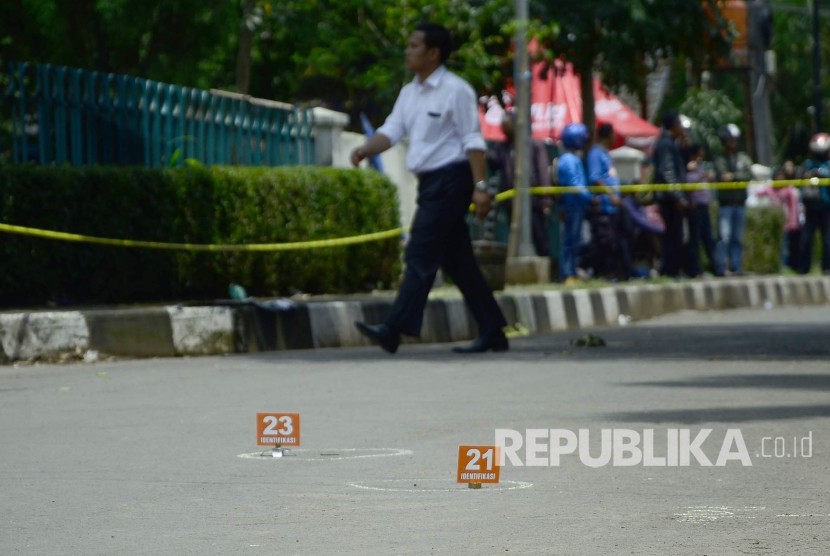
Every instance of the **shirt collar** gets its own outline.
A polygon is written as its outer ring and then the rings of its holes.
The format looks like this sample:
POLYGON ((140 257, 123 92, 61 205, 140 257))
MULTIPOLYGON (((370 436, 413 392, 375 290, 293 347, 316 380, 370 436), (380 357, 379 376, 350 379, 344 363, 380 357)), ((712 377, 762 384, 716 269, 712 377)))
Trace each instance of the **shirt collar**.
POLYGON ((417 76, 414 77, 414 82, 421 87, 437 88, 440 83, 443 76, 447 71, 445 65, 441 65, 433 71, 427 78, 424 82, 421 82, 417 76))

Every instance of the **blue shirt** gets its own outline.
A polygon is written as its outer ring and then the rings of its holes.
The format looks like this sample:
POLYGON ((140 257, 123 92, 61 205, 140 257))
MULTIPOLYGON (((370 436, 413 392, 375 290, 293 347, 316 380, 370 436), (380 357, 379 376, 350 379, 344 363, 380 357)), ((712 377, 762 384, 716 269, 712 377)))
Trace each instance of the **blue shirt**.
POLYGON ((587 181, 584 167, 580 158, 572 152, 566 152, 559 157, 557 166, 558 182, 560 186, 576 187, 580 187, 581 193, 568 193, 562 195, 562 205, 566 211, 570 210, 583 209, 590 203, 591 195, 586 187, 587 181))
MULTIPOLYGON (((830 160, 825 159, 823 160, 808 159, 804 165, 805 174, 808 176, 814 176, 823 179, 830 177, 830 160)), ((820 199, 825 204, 830 203, 830 187, 826 186, 819 186, 818 189, 820 199)))
MULTIPOLYGON (((599 185, 601 181, 603 184, 609 186, 619 195, 620 179, 612 172, 613 166, 613 162, 609 152, 603 147, 599 145, 594 145, 590 150, 586 158, 587 174, 588 180, 591 185, 599 185)), ((615 214, 618 210, 607 194, 599 194, 599 204, 600 212, 604 214, 615 214)))

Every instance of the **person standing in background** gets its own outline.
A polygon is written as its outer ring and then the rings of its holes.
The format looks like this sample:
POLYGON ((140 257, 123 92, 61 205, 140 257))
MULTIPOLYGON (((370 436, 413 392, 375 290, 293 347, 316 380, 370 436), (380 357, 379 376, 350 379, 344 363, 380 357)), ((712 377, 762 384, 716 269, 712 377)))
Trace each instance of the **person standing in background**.
MULTIPOLYGON (((747 183, 720 189, 717 194, 719 207, 718 214, 718 255, 720 268, 737 275, 743 274, 743 239, 746 222, 747 183)), ((742 134, 737 125, 731 123, 720 127, 718 134, 724 146, 724 154, 715 157, 716 179, 720 182, 750 182, 752 159, 744 152, 738 150, 738 142, 742 134)))
POLYGON ((776 183, 776 187, 763 187, 758 189, 757 195, 771 198, 782 207, 784 214, 784 219, 782 243, 782 265, 787 267, 796 272, 799 272, 800 241, 802 222, 802 215, 799 191, 795 185, 783 185, 779 182, 791 182, 798 179, 796 166, 792 160, 786 160, 776 171, 773 178, 776 183))
POLYGON ((581 123, 570 123, 563 129, 561 141, 565 151, 559 158, 557 164, 558 186, 578 188, 576 193, 566 193, 561 196, 562 209, 560 216, 564 225, 560 255, 560 277, 567 286, 578 282, 577 269, 579 250, 581 243, 582 227, 587 207, 591 200, 591 195, 587 188, 587 178, 580 154, 587 144, 589 138, 586 126, 581 123))
POLYGON ((592 247, 591 252, 592 266, 597 274, 613 277, 620 280, 627 280, 631 274, 631 256, 624 218, 625 214, 622 206, 621 183, 609 151, 614 142, 615 136, 613 126, 608 123, 602 123, 597 127, 594 144, 588 152, 585 163, 589 185, 604 187, 606 192, 594 195, 588 218, 591 225, 592 247))
MULTIPOLYGON (((801 241, 799 253, 799 272, 805 274, 810 271, 812 262, 812 253, 813 239, 817 229, 820 233, 821 245, 821 269, 823 273, 830 273, 830 186, 822 185, 802 187, 802 201, 804 205, 805 220, 801 235, 801 241)), ((812 157, 805 162, 803 168, 803 178, 811 178, 826 179, 830 178, 830 135, 823 133, 818 133, 812 137, 809 146, 812 157)))
MULTIPOLYGON (((659 191, 656 196, 660 214, 665 224, 661 248, 661 274, 670 277, 679 277, 681 269, 683 249, 683 221, 689 204, 686 194, 680 190, 669 189, 664 191, 659 191)), ((671 110, 663 114, 661 134, 658 139, 653 156, 654 164, 653 183, 669 186, 686 182, 686 170, 680 148, 680 142, 684 136, 684 131, 678 112, 671 110)))
POLYGON ((688 273, 690 277, 698 277, 702 272, 702 266, 700 256, 700 250, 702 246, 708 260, 710 271, 716 276, 723 276, 723 270, 719 265, 719 260, 716 253, 716 243, 712 230, 710 207, 712 199, 711 191, 704 184, 710 181, 709 172, 706 167, 706 148, 701 144, 694 144, 689 146, 689 160, 687 164, 687 183, 700 185, 699 189, 692 190, 689 194, 690 206, 688 216, 689 230, 688 253, 688 273))

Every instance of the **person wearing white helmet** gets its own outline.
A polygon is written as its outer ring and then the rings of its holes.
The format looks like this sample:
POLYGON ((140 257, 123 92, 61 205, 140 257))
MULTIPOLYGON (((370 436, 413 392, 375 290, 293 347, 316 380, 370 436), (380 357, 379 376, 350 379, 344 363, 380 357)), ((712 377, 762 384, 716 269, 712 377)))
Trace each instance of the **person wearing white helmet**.
POLYGON ((577 263, 581 237, 582 224, 584 220, 587 207, 591 200, 591 195, 587 189, 587 179, 583 162, 579 155, 586 146, 589 138, 586 126, 581 123, 570 123, 563 129, 561 141, 565 151, 559 158, 557 167, 558 181, 559 186, 580 188, 578 193, 568 193, 561 196, 561 202, 562 210, 561 215, 564 225, 564 230, 562 236, 559 265, 560 276, 564 283, 569 285, 578 281, 577 274, 577 263))
POLYGON ((751 174, 752 159, 744 152, 739 150, 740 129, 733 122, 721 127, 718 132, 724 148, 724 153, 715 157, 715 167, 717 175, 717 181, 732 184, 716 192, 719 206, 718 215, 718 233, 719 237, 717 253, 718 259, 718 266, 726 272, 738 275, 743 274, 743 239, 746 222, 746 211, 747 189, 751 174), (747 182, 742 184, 736 182, 747 182))
MULTIPOLYGON (((821 268, 823 273, 830 273, 830 188, 826 185, 802 187, 802 201, 804 208, 805 220, 801 235, 801 242, 799 252, 799 273, 806 274, 811 270, 813 241, 816 231, 819 230, 821 241, 821 268)), ((817 133, 811 139, 809 146, 812 156, 804 163, 803 178, 811 178, 826 179, 830 178, 830 136, 826 133, 817 133)))
POLYGON ((821 132, 814 135, 811 139, 809 145, 811 152, 818 154, 823 154, 826 161, 828 151, 830 153, 830 134, 821 132))

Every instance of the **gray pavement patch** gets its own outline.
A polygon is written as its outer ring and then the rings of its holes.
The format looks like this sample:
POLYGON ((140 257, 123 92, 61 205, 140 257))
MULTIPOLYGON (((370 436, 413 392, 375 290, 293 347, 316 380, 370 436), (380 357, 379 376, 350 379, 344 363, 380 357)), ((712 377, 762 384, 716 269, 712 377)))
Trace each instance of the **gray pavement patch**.
POLYGON ((365 490, 384 492, 428 493, 443 492, 492 492, 501 491, 520 490, 532 487, 533 483, 523 481, 503 480, 496 484, 485 484, 479 489, 471 489, 465 484, 460 484, 448 479, 418 478, 406 478, 402 479, 393 479, 362 481, 347 483, 352 487, 365 490))
POLYGON ((372 458, 405 456, 414 454, 413 450, 394 448, 348 448, 313 450, 301 448, 287 449, 283 458, 274 458, 269 450, 238 454, 237 457, 244 459, 280 461, 313 462, 350 460, 372 458))
POLYGON ((741 508, 733 508, 726 506, 693 506, 685 508, 679 513, 674 514, 673 519, 680 522, 685 522, 698 524, 703 523, 709 523, 726 519, 756 519, 763 516, 759 514, 767 509, 764 507, 748 506, 741 508))

